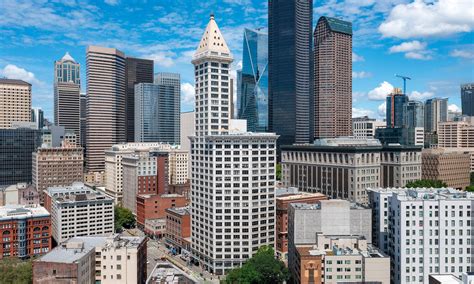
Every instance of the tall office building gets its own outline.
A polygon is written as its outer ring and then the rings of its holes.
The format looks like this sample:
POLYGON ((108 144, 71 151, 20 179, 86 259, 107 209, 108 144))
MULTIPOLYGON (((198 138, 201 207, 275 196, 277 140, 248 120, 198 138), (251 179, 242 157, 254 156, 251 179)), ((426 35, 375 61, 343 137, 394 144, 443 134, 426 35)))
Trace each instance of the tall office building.
POLYGON ((160 142, 172 144, 179 144, 180 138, 180 119, 179 100, 180 102, 179 89, 176 93, 176 87, 171 85, 164 85, 145 83, 140 83, 135 86, 135 142, 160 142))
POLYGON ((67 52, 60 60, 55 61, 54 90, 54 119, 55 125, 64 126, 65 129, 73 131, 80 140, 80 65, 67 52))
POLYGON ((86 135, 87 115, 87 97, 85 92, 81 92, 80 95, 80 146, 84 148, 85 148, 86 142, 86 135))
POLYGON ((180 98, 181 92, 181 85, 180 74, 176 73, 159 72, 155 74, 154 83, 163 86, 163 88, 169 91, 169 93, 166 97, 166 103, 163 105, 166 105, 168 111, 172 111, 166 119, 168 126, 168 132, 173 132, 173 136, 174 144, 180 144, 180 134, 181 124, 180 122, 181 118, 180 114, 181 106, 181 102, 180 98))
POLYGON ((269 52, 269 130, 281 136, 278 141, 278 145, 289 145, 295 143, 305 143, 312 140, 310 116, 311 109, 312 61, 312 26, 313 0, 268 0, 269 52))
POLYGON ((126 87, 125 78, 125 57, 124 53, 116 49, 96 46, 87 46, 87 118, 86 141, 87 154, 86 157, 86 167, 88 171, 104 171, 104 151, 113 145, 125 142, 126 138, 125 128, 126 124, 125 113, 125 91, 126 87))
POLYGON ((394 88, 393 93, 387 96, 386 101, 386 118, 387 128, 399 128, 403 127, 403 121, 404 117, 403 110, 403 105, 408 101, 408 97, 401 93, 401 89, 397 88, 394 88))
POLYGON ((420 127, 424 127, 424 106, 422 102, 416 101, 407 101, 403 106, 403 123, 404 127, 411 128, 420 127))
POLYGON ((433 98, 426 100, 425 105, 425 124, 424 122, 425 131, 433 133, 438 131, 438 122, 446 122, 448 117, 448 98, 433 98))
POLYGON ((474 116, 474 83, 469 83, 465 84, 461 84, 461 97, 462 115, 473 116, 474 116))
POLYGON ((234 267, 239 266, 248 259, 263 245, 275 245, 275 206, 274 190, 275 184, 276 140, 278 136, 272 133, 249 133, 242 131, 229 131, 232 121, 230 121, 229 78, 230 64, 233 60, 231 53, 212 15, 192 60, 195 71, 195 119, 196 133, 191 138, 192 177, 191 204, 192 255, 204 268, 217 274, 223 274, 234 267))
POLYGON ((153 60, 143 59, 130 57, 126 57, 126 76, 126 102, 125 100, 126 108, 126 142, 134 142, 135 136, 134 132, 135 122, 135 117, 134 113, 135 109, 134 105, 135 101, 135 85, 139 83, 153 83, 154 65, 153 60))
POLYGON ((244 29, 242 69, 238 72, 237 85, 237 107, 238 109, 237 118, 247 120, 247 130, 254 131, 264 132, 268 131, 268 35, 260 31, 256 30, 244 29))
POLYGON ((31 110, 31 122, 34 122, 36 126, 37 129, 42 129, 44 126, 44 113, 42 109, 37 107, 33 107, 31 110))
POLYGON ((0 129, 12 128, 12 123, 17 122, 31 122, 31 84, 21 80, 8 79, 0 78, 0 129))
POLYGON ((325 17, 321 17, 318 21, 314 34, 314 137, 321 138, 333 138, 341 136, 352 136, 352 23, 333 18, 325 17))

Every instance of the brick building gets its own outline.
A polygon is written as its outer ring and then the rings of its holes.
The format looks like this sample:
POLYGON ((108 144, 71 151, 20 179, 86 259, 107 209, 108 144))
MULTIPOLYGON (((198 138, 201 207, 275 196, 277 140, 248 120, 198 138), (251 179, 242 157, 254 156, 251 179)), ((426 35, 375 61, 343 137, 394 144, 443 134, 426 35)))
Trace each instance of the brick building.
POLYGON ((448 187, 459 189, 465 189, 470 183, 470 153, 466 151, 453 151, 440 148, 436 149, 425 149, 422 153, 422 179, 435 180, 440 180, 447 184, 448 187))
POLYGON ((26 258, 46 253, 51 250, 51 219, 50 215, 45 208, 37 205, 9 205, 0 207, 0 258, 15 256, 13 257, 26 258))
POLYGON ((190 242, 191 232, 190 227, 191 219, 189 207, 175 207, 173 208, 166 209, 166 232, 165 236, 167 244, 175 248, 178 254, 184 251, 190 252, 190 242))

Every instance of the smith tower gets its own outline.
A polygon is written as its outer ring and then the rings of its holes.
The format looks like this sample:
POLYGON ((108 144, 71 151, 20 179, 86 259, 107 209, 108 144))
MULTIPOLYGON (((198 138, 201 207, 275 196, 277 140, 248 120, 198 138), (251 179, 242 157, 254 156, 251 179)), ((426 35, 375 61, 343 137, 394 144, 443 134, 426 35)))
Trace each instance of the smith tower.
POLYGON ((230 117, 230 64, 233 60, 231 53, 212 15, 192 60, 195 70, 195 136, 190 137, 192 166, 191 187, 191 207, 192 255, 206 269, 217 274, 224 274, 228 270, 240 265, 248 259, 263 245, 274 245, 275 205, 274 189, 275 185, 276 135, 271 133, 249 133, 242 129, 236 130, 230 117))

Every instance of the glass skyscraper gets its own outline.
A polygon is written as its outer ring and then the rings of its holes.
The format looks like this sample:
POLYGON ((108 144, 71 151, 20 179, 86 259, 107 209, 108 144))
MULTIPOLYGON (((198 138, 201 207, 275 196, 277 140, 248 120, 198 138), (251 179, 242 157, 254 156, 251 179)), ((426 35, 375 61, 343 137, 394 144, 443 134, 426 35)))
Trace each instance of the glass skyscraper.
POLYGON ((437 132, 438 128, 438 122, 447 122, 448 108, 448 98, 433 98, 426 100, 425 105, 425 121, 424 126, 426 132, 437 132))
POLYGON ((423 127, 424 127, 424 105, 422 102, 416 101, 410 101, 405 103, 403 108, 404 122, 404 127, 408 128, 423 127))
POLYGON ((406 95, 402 94, 400 89, 395 89, 393 94, 390 94, 386 99, 386 122, 388 128, 394 128, 403 127, 403 122, 404 116, 403 111, 403 107, 406 102, 408 102, 408 98, 406 95))
POLYGON ((237 92, 237 99, 238 119, 247 119, 247 127, 248 131, 257 132, 268 132, 268 36, 264 33, 256 30, 244 29, 243 53, 242 68, 238 73, 237 92))
POLYGON ((135 142, 160 142, 174 144, 179 144, 180 140, 180 114, 179 103, 180 97, 175 85, 169 84, 169 85, 145 83, 140 83, 135 86, 135 142))
POLYGON ((469 84, 465 84, 461 85, 461 99, 462 111, 462 115, 473 116, 474 116, 474 83, 467 83, 469 84))

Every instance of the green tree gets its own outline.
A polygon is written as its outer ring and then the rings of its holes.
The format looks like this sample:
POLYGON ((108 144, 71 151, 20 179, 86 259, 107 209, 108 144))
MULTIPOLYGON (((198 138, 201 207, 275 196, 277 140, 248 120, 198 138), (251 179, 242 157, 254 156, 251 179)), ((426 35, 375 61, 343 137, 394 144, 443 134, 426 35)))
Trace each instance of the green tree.
POLYGON ((447 187, 447 184, 442 181, 438 180, 431 180, 421 179, 423 180, 418 180, 411 182, 407 183, 406 186, 408 188, 423 188, 421 187, 430 188, 438 188, 447 187))
POLYGON ((124 228, 129 229, 134 227, 136 222, 133 213, 129 209, 119 206, 115 206, 115 217, 114 221, 115 225, 115 229, 116 231, 120 231, 124 228))
POLYGON ((470 192, 474 192, 474 185, 469 185, 471 186, 467 186, 465 190, 470 192))
POLYGON ((261 246, 255 255, 242 265, 242 267, 231 270, 227 275, 223 283, 230 284, 258 284, 272 284, 283 283, 289 280, 290 275, 288 270, 285 266, 283 262, 275 258, 273 247, 267 246, 261 246))
POLYGON ((279 162, 276 166, 276 179, 280 181, 282 177, 282 167, 280 163, 279 162))
POLYGON ((30 260, 26 261, 22 261, 16 258, 5 258, 0 261, 0 283, 9 284, 27 284, 32 283, 32 261, 30 260))

